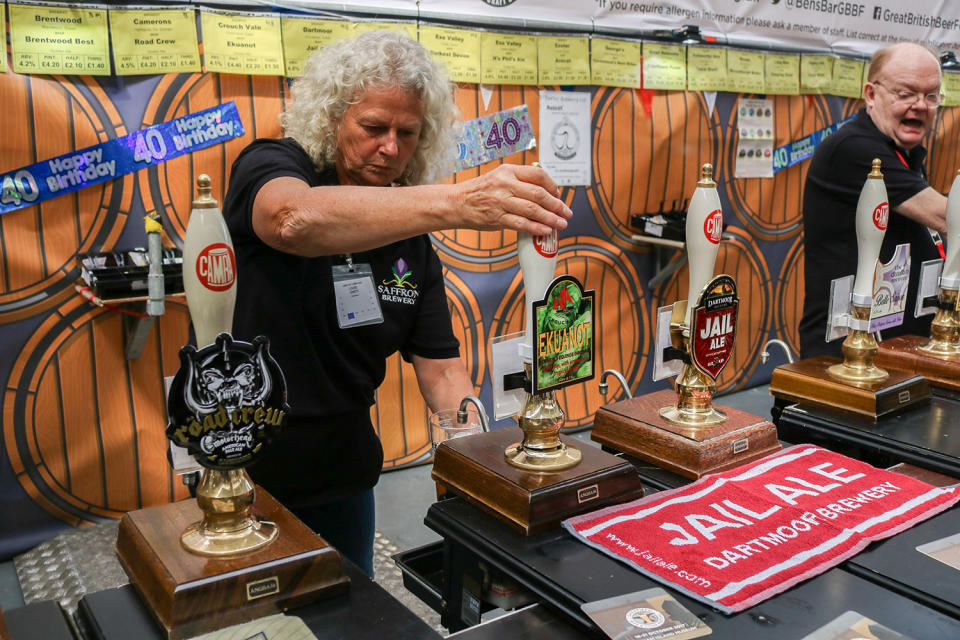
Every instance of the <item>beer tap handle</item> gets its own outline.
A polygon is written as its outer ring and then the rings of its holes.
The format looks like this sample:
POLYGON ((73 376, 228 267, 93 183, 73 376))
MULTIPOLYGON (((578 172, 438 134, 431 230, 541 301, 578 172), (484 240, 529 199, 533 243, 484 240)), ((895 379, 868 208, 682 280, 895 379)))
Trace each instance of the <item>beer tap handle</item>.
POLYGON ((947 238, 947 250, 941 277, 941 287, 953 290, 960 288, 960 171, 959 171, 953 182, 948 196, 946 212, 947 238))
MULTIPOLYGON (((557 230, 553 229, 548 235, 534 236, 524 232, 518 232, 518 258, 524 285, 525 301, 525 329, 524 340, 520 347, 521 360, 532 363, 534 324, 534 319, 531 312, 533 302, 543 299, 547 288, 554 278, 556 266, 559 240, 557 230)), ((540 166, 537 162, 533 166, 540 166)))
POLYGON ((851 298, 855 306, 861 307, 872 306, 874 279, 877 261, 889 218, 889 206, 881 169, 881 161, 876 158, 872 162, 872 170, 868 175, 861 192, 856 211, 856 226, 858 246, 858 255, 857 270, 851 298))
POLYGON ((687 257, 689 265, 689 283, 686 312, 684 319, 685 326, 690 327, 691 314, 701 290, 713 276, 722 230, 722 211, 719 197, 713 177, 713 166, 705 163, 701 170, 701 178, 690 201, 687 213, 685 231, 687 257))

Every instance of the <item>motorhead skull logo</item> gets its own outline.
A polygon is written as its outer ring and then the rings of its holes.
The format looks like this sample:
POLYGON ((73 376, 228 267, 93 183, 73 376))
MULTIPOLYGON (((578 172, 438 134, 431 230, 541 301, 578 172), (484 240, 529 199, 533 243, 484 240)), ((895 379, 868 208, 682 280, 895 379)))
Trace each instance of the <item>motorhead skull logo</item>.
POLYGON ((186 448, 203 466, 222 469, 239 468, 249 463, 269 440, 274 430, 282 426, 288 412, 284 377, 269 352, 269 342, 263 335, 248 343, 234 340, 228 333, 221 333, 214 343, 199 350, 189 344, 180 350, 181 366, 174 378, 168 397, 168 417, 167 437, 175 444, 186 448))

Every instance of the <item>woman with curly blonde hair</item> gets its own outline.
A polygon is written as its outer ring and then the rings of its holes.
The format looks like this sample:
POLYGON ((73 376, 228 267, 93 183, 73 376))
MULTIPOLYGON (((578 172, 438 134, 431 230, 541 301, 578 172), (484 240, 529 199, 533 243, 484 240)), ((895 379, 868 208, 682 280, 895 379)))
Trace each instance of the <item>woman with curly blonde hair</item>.
MULTIPOLYGON (((287 423, 250 471, 254 479, 349 559, 372 576, 374 521, 373 489, 382 466, 383 450, 369 417, 376 390, 384 379, 386 358, 398 351, 412 365, 427 406, 434 410, 456 406, 475 390, 460 358, 448 311, 440 261, 427 234, 446 228, 513 229, 541 236, 565 225, 572 212, 558 199, 559 187, 538 167, 503 165, 483 176, 455 184, 428 184, 450 167, 457 114, 446 75, 420 44, 393 32, 375 31, 328 46, 307 60, 304 76, 294 83, 291 104, 282 117, 287 138, 254 140, 234 161, 223 209, 237 258, 237 297, 233 334, 244 340, 264 335, 286 378, 290 411, 287 423)), ((381 416, 393 409, 400 420, 401 407, 379 407, 381 416)))
POLYGON ((411 39, 387 31, 378 31, 354 40, 343 40, 325 48, 308 60, 303 75, 294 85, 292 91, 292 104, 280 119, 288 136, 298 141, 319 169, 336 161, 338 149, 336 137, 337 128, 349 106, 370 86, 395 86, 418 97, 423 108, 419 141, 398 184, 407 185, 427 184, 452 165, 453 136, 458 124, 458 113, 445 70, 429 57, 425 49, 411 39))

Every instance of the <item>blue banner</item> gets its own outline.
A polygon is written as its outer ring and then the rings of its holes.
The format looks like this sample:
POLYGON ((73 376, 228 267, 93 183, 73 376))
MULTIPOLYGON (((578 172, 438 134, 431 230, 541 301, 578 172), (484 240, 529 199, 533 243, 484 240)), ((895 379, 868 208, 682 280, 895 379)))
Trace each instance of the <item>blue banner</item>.
POLYGON ((836 131, 842 126, 854 118, 855 114, 842 120, 810 134, 800 139, 777 148, 773 155, 773 173, 778 172, 811 157, 819 144, 828 136, 836 131))
POLYGON ((20 168, 0 175, 0 215, 32 205, 131 173, 156 163, 162 162, 243 135, 244 129, 234 102, 226 103, 139 130, 121 137, 20 168))

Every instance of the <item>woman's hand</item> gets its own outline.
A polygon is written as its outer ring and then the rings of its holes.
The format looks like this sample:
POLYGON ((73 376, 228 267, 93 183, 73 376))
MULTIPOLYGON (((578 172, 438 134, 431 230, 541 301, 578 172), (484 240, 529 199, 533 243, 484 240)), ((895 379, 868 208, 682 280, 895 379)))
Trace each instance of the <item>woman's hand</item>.
POLYGON ((482 230, 490 230, 507 228, 535 235, 547 235, 554 229, 564 229, 573 212, 559 199, 560 189, 546 171, 539 167, 504 164, 490 172, 457 185, 459 189, 459 207, 463 219, 456 226, 482 230))

